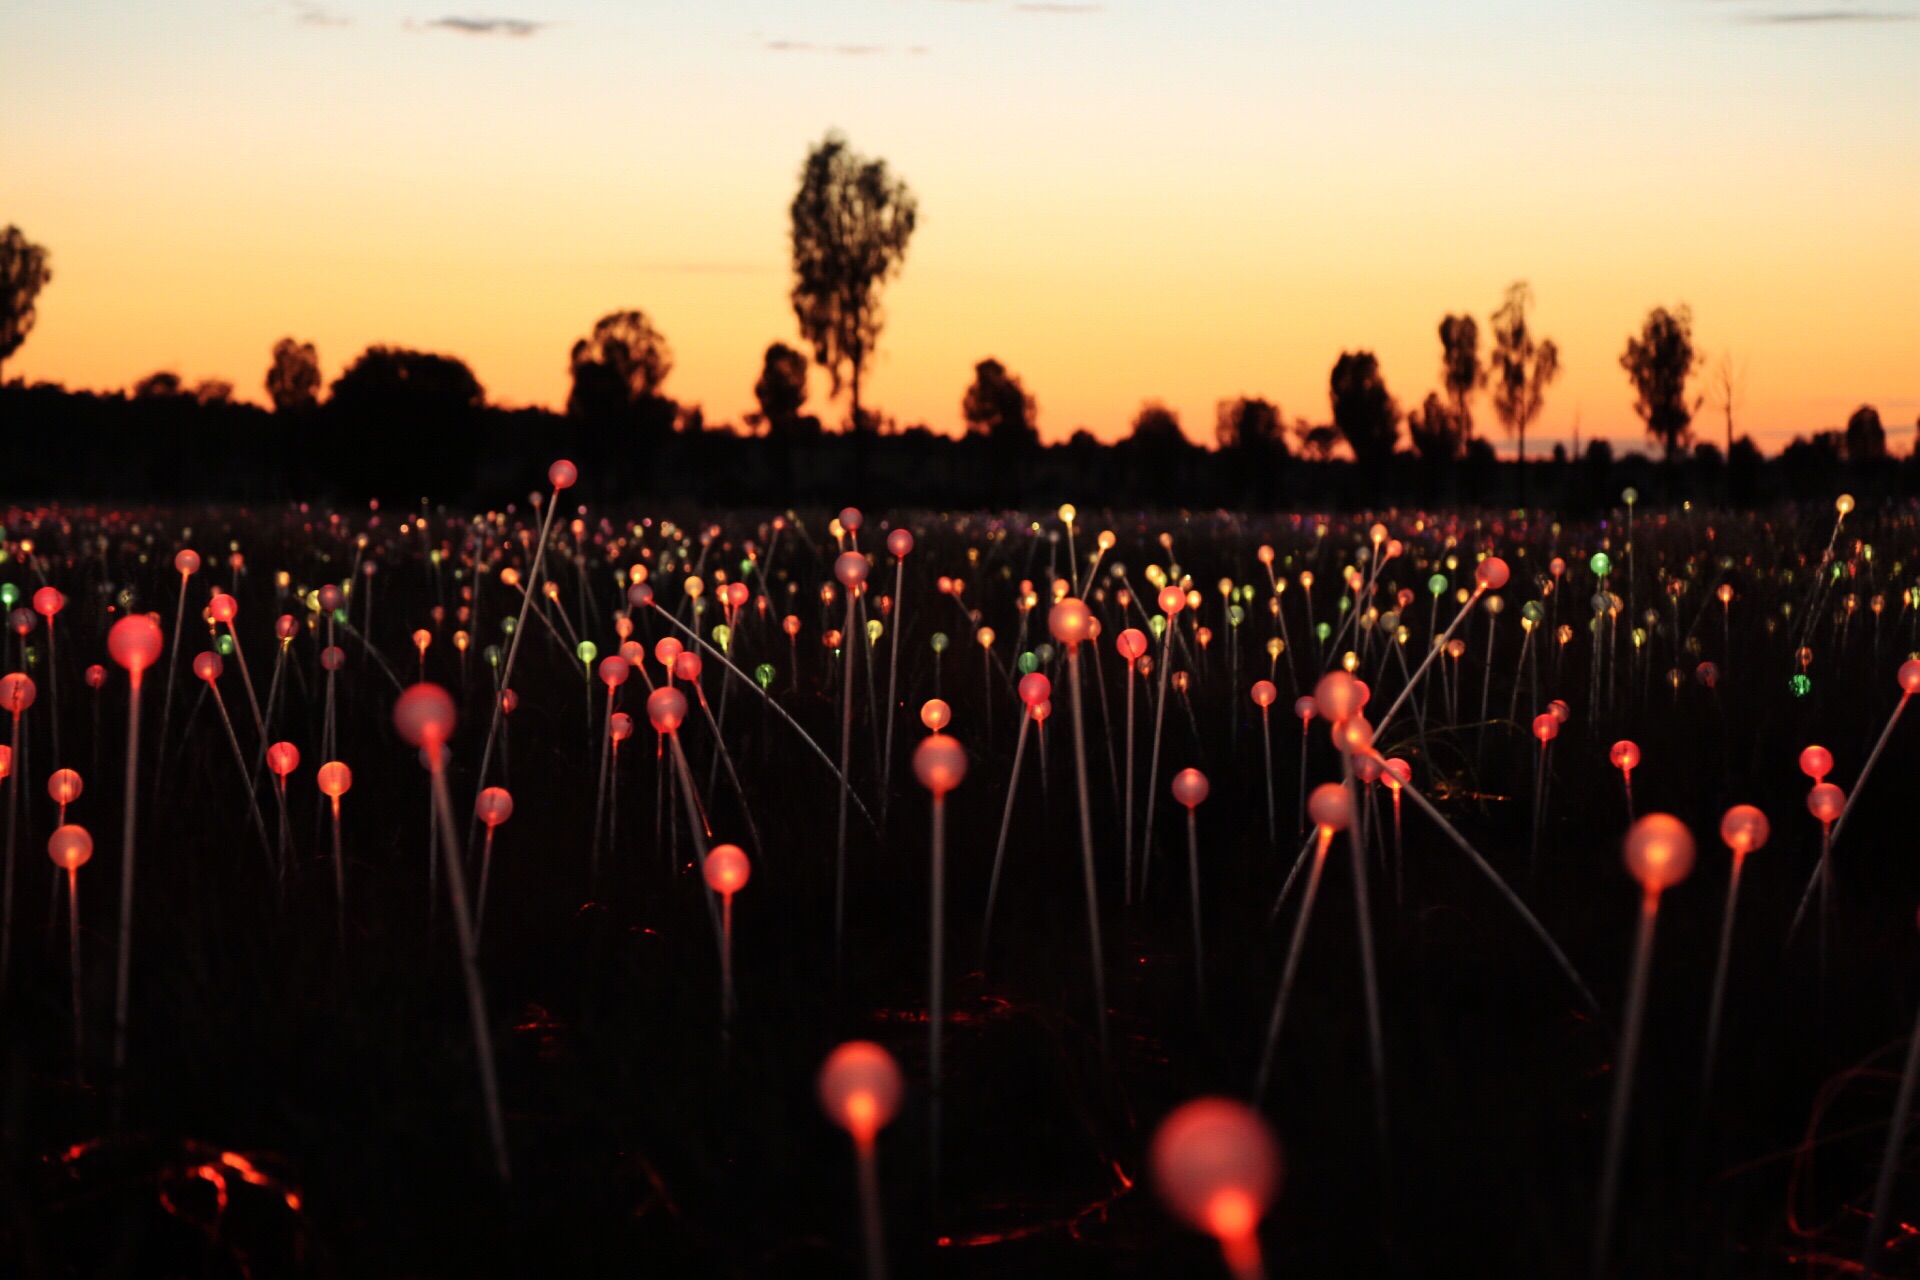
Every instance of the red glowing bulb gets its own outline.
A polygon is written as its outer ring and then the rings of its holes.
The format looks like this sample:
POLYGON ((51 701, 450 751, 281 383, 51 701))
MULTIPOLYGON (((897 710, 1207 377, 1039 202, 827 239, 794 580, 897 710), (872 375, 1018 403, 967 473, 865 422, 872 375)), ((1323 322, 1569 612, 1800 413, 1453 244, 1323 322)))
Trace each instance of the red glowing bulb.
POLYGON ((625 683, 631 672, 631 667, 625 659, 617 655, 610 655, 599 663, 597 676, 611 689, 625 683))
POLYGON ((290 641, 298 634, 299 624, 292 614, 283 614, 275 621, 275 633, 277 638, 283 641, 290 641))
POLYGON ((1563 699, 1553 699, 1548 706, 1548 711, 1559 723, 1564 725, 1570 719, 1571 711, 1569 706, 1563 699))
POLYGON ((1030 708, 1050 700, 1051 686, 1049 678, 1041 672, 1032 672, 1022 677, 1018 685, 1019 696, 1030 708))
POLYGON ((1920 660, 1909 660, 1901 665, 1897 674, 1899 684, 1905 694, 1920 693, 1920 660))
POLYGON ((1117 651, 1130 663, 1135 662, 1146 653, 1148 646, 1147 636, 1138 628, 1126 628, 1115 639, 1117 651))
POLYGON ((1655 813, 1646 815, 1634 823, 1625 837, 1623 852, 1627 868, 1649 893, 1658 893, 1679 883, 1689 874, 1695 857, 1694 840, 1687 826, 1669 814, 1655 813))
POLYGON ((300 761, 300 752, 296 745, 286 740, 272 745, 267 752, 267 761, 270 769, 283 779, 297 769, 300 761))
POLYGON ((1190 809, 1195 808, 1207 798, 1211 787, 1207 779, 1199 770, 1190 767, 1182 770, 1173 778, 1171 789, 1176 801, 1190 809))
POLYGON ((73 803, 83 792, 83 780, 78 772, 70 768, 61 768, 49 776, 47 787, 49 796, 58 804, 63 806, 73 803))
POLYGON ((1765 846, 1770 837, 1770 823, 1764 812, 1752 805, 1737 805, 1728 809, 1721 821, 1720 834, 1723 841, 1738 855, 1745 855, 1765 846))
POLYGON ((212 651, 202 651, 193 658, 192 669, 195 676, 209 683, 216 681, 224 670, 223 660, 219 654, 212 651))
POLYGON ((322 793, 336 800, 350 790, 352 783, 352 771, 345 763, 338 761, 330 761, 323 764, 317 772, 316 781, 319 788, 322 793))
POLYGON ((1479 563, 1475 571, 1476 584, 1479 589, 1489 591, 1502 589, 1508 582, 1510 577, 1509 568, 1503 559, 1490 556, 1479 563))
POLYGON ((32 598, 32 606, 36 612, 50 619, 64 608, 66 601, 65 595, 52 586, 44 586, 35 592, 32 598))
POLYGON ((1253 701, 1264 710, 1272 705, 1277 700, 1277 688, 1272 682, 1264 679, 1256 682, 1251 689, 1251 696, 1253 701))
POLYGON ((547 479, 555 490, 564 490, 576 484, 578 477, 577 467, 570 460, 560 459, 550 465, 547 479))
POLYGON ((1159 592, 1157 602, 1162 613, 1171 616, 1179 613, 1187 604, 1186 594, 1175 585, 1168 585, 1159 592))
POLYGON ((936 698, 924 703, 919 714, 924 726, 934 733, 941 732, 951 721, 951 710, 948 704, 943 700, 936 698))
POLYGON ((724 896, 731 896, 747 883, 751 872, 749 859, 742 849, 732 844, 722 844, 714 847, 708 854, 704 869, 704 878, 709 888, 724 896))
POLYGON ((856 532, 863 526, 864 520, 863 513, 857 508, 849 506, 840 512, 838 518, 842 526, 850 532, 856 532))
POLYGON ((647 712, 651 725, 657 733, 668 734, 676 732, 687 716, 688 705, 686 697, 677 690, 668 686, 663 686, 650 693, 647 702, 647 712))
POLYGON ((201 565, 201 559, 197 552, 190 549, 183 549, 177 553, 174 559, 174 565, 177 571, 184 577, 190 576, 198 571, 201 565))
POLYGON ((616 744, 624 741, 632 735, 634 726, 632 717, 626 713, 616 711, 611 718, 609 728, 610 739, 616 744))
POLYGON ((684 647, 675 637, 667 636, 657 642, 654 651, 656 660, 671 673, 675 659, 684 651, 684 647))
POLYGON ((489 828, 494 828, 508 821, 513 814, 514 803, 510 793, 504 787, 492 786, 481 791, 475 800, 475 817, 489 828))
POLYGON ((1360 756, 1372 751, 1373 732, 1365 717, 1357 713, 1335 722, 1331 731, 1332 740, 1337 750, 1347 756, 1360 756))
POLYGON ((843 553, 836 559, 834 567, 835 576, 843 586, 853 589, 864 583, 870 571, 870 565, 865 555, 856 551, 848 551, 843 553))
POLYGON ((837 1047, 822 1065, 817 1080, 818 1097, 827 1116, 850 1133, 858 1145, 867 1146, 896 1113, 903 1087, 902 1075, 894 1058, 882 1047, 869 1041, 851 1041, 837 1047))
POLYGON ((1532 732, 1543 744, 1557 737, 1562 722, 1551 713, 1541 713, 1535 717, 1532 723, 1532 732))
POLYGON ((1322 677, 1316 686, 1314 697, 1318 711, 1332 721, 1340 721, 1358 714, 1364 704, 1362 693, 1355 678, 1346 672, 1335 670, 1322 677))
POLYGON ((104 686, 107 676, 106 669, 101 664, 92 664, 86 668, 83 678, 89 688, 97 690, 104 686))
POLYGON ((1825 747, 1810 744, 1799 756, 1799 765, 1803 772, 1817 783, 1822 781, 1833 768, 1833 759, 1831 754, 1825 747))
POLYGON ((1845 795, 1841 788, 1832 783, 1820 782, 1809 791, 1807 805, 1809 812, 1824 824, 1830 824, 1837 820, 1845 806, 1845 795))
POLYGON ((1230 1251, 1251 1241, 1257 1224, 1279 1190, 1283 1170, 1279 1146, 1266 1122, 1245 1103, 1221 1097, 1206 1097, 1185 1103, 1162 1122, 1152 1140, 1150 1161, 1157 1190, 1169 1209, 1192 1228, 1216 1236, 1230 1251))
POLYGON ((1083 601, 1069 596, 1053 606, 1049 614, 1049 628, 1055 640, 1070 647, 1092 638, 1093 620, 1091 612, 1083 601))
POLYGON ((1295 716, 1303 721, 1303 732, 1305 724, 1313 719, 1318 711, 1318 705, 1315 699, 1309 695, 1304 695, 1296 699, 1293 705, 1293 712, 1295 716))
POLYGON ((217 593, 212 598, 208 605, 209 612, 213 619, 222 623, 231 624, 237 615, 238 605, 234 597, 224 593, 217 593))
POLYGON ((58 827, 50 836, 48 842, 49 857, 57 867, 71 872, 83 865, 92 857, 93 841, 89 831, 76 824, 68 824, 58 827))
POLYGON ((116 663, 131 673, 142 672, 159 660, 163 647, 163 639, 160 626, 150 615, 134 614, 122 618, 113 625, 108 635, 108 647, 110 655, 116 663))
POLYGON ((922 785, 937 797, 941 797, 961 784, 967 771, 968 763, 964 749, 958 741, 944 734, 936 733, 922 740, 914 751, 913 764, 916 776, 922 785))
POLYGON ((896 528, 890 532, 886 544, 889 552, 897 558, 904 558, 913 550, 915 543, 914 535, 906 528, 896 528))
POLYGON ((1343 786, 1334 782, 1317 786, 1308 798, 1309 815, 1317 826, 1327 831, 1345 830, 1354 823, 1355 808, 1352 794, 1343 786))
POLYGON ((432 749, 444 744, 451 737, 457 718, 454 700, 442 687, 423 681, 408 688, 396 702, 393 712, 393 722, 401 737, 412 745, 432 749))
POLYGON ((699 654, 691 650, 686 650, 676 656, 673 665, 673 673, 679 679, 691 682, 698 681, 704 665, 699 654))
POLYGON ((1610 749, 1609 758, 1612 764, 1627 774, 1639 765, 1641 758, 1640 750, 1632 740, 1619 740, 1610 749))

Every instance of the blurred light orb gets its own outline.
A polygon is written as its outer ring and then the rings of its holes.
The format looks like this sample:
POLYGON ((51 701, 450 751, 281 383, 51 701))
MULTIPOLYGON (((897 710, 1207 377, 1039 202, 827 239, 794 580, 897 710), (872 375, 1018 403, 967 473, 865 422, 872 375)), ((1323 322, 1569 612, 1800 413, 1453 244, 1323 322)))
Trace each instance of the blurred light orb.
POLYGON ((1623 841, 1623 856, 1627 868, 1648 893, 1659 893, 1683 881, 1692 869, 1695 853, 1694 839, 1683 822, 1669 814, 1653 813, 1642 817, 1633 824, 1623 841))

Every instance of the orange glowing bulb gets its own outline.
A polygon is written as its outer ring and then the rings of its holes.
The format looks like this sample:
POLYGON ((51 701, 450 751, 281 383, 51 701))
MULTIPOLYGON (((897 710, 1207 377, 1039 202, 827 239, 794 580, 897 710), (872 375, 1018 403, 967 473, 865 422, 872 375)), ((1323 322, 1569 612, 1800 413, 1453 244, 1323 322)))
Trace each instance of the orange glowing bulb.
POLYGON ((1177 802, 1190 809, 1195 808, 1208 797, 1210 785, 1205 775, 1196 769, 1188 767, 1176 774, 1171 785, 1172 794, 1177 802))
POLYGON ((1282 1164, 1279 1146, 1266 1122, 1245 1103, 1222 1097, 1205 1097, 1185 1103, 1162 1122, 1151 1141, 1150 1162, 1157 1191, 1168 1208, 1190 1227, 1217 1237, 1230 1253, 1253 1245, 1255 1228, 1281 1187, 1282 1164))
POLYGON ((870 1144, 880 1129, 890 1122, 897 1110, 903 1088, 902 1076, 896 1061, 884 1048, 870 1041, 851 1041, 838 1046, 823 1063, 817 1078, 817 1091, 823 1110, 832 1121, 847 1130, 861 1147, 870 1144))
POLYGON ((1256 705, 1264 709, 1269 708, 1277 700, 1277 688, 1272 682, 1264 679, 1256 682, 1251 689, 1251 696, 1256 705))
POLYGON ((93 841, 89 831, 76 824, 68 824, 59 827, 50 835, 47 846, 50 859, 59 868, 73 872, 90 860, 93 852, 93 841))
POLYGON ((1728 809, 1721 821, 1720 834, 1723 841, 1738 855, 1745 855, 1765 846, 1770 837, 1770 823, 1764 812, 1752 805, 1737 805, 1728 809))
POLYGON ((1314 823, 1325 831, 1334 832, 1345 830, 1354 823, 1355 809, 1352 795, 1342 784, 1328 783, 1317 786, 1308 798, 1308 812, 1314 823))
POLYGON ((960 785, 966 775, 968 763, 965 751, 958 741, 942 733, 935 733, 921 741, 914 751, 913 765, 916 776, 922 785, 937 797, 942 797, 960 785))
POLYGON ((1340 721, 1356 715, 1364 704, 1358 684, 1351 674, 1336 669, 1322 677, 1316 686, 1314 697, 1317 711, 1331 720, 1340 721))
POLYGON ((322 793, 335 800, 349 791, 352 785, 352 771, 345 763, 338 761, 330 761, 323 764, 317 772, 316 779, 317 786, 322 793))
POLYGON ((1822 782, 1833 767, 1833 759, 1830 752, 1822 746, 1810 745, 1803 750, 1799 757, 1799 766, 1805 774, 1817 783, 1822 782))
POLYGON ((936 698, 925 701, 920 712, 920 717, 924 726, 934 733, 940 733, 951 721, 951 710, 948 704, 943 700, 936 698))
POLYGON ((296 745, 290 742, 284 741, 273 744, 268 750, 267 759, 270 770, 283 779, 297 769, 300 759, 300 752, 296 745))
POLYGON ((1093 619, 1091 612, 1083 601, 1068 596, 1052 607, 1049 614, 1049 628, 1055 640, 1070 647, 1092 638, 1093 619))
POLYGON ((1649 893, 1657 894, 1681 882, 1690 872, 1695 856, 1694 840, 1687 826, 1669 814, 1653 813, 1641 818, 1632 825, 1624 841, 1623 852, 1627 868, 1649 893))
POLYGON ((751 872, 749 859, 742 849, 732 844, 722 844, 714 847, 708 854, 704 870, 704 878, 709 888, 725 897, 730 897, 747 883, 751 872))
POLYGON ((475 800, 475 817, 491 829, 503 824, 511 818, 514 808, 514 803, 510 793, 504 787, 492 786, 481 791, 475 800))
POLYGON ((70 768, 62 768, 50 775, 47 784, 48 794, 55 803, 63 807, 72 803, 79 798, 83 791, 84 786, 81 774, 70 768))

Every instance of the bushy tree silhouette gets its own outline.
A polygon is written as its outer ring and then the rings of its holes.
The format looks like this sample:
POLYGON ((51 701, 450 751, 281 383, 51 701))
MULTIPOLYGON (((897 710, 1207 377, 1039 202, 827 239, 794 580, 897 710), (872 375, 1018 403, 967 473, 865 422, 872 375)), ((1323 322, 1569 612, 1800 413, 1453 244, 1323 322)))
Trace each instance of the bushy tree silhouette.
POLYGON ((1215 423, 1216 446, 1229 459, 1233 477, 1237 482, 1229 489, 1248 505, 1264 505, 1272 501, 1279 470, 1289 459, 1281 413, 1277 406, 1262 398, 1242 396, 1217 403, 1215 423))
POLYGON ((434 491, 444 475, 472 468, 466 455, 475 451, 485 398, 482 386, 467 365, 456 357, 378 345, 368 348, 331 384, 322 458, 338 484, 411 500, 434 491))
POLYGON ((288 413, 308 411, 316 405, 322 380, 316 347, 311 342, 303 343, 291 337, 283 337, 273 346, 270 366, 265 379, 265 387, 276 412, 288 413))
POLYGON ((1468 434, 1456 407, 1441 398, 1438 393, 1429 392, 1421 407, 1410 412, 1407 421, 1411 441, 1422 461, 1431 465, 1444 465, 1456 459, 1463 450, 1468 434))
POLYGON ((821 433, 817 417, 802 414, 808 394, 808 364, 804 355, 786 344, 775 342, 766 349, 761 373, 755 384, 754 393, 760 407, 756 419, 765 424, 770 438, 783 441, 815 437, 821 433))
POLYGON ((1648 313, 1639 336, 1630 337, 1620 360, 1636 391, 1635 408, 1651 435, 1663 445, 1669 461, 1673 461, 1682 447, 1690 441, 1693 408, 1686 399, 1686 383, 1698 361, 1692 341, 1690 308, 1682 305, 1670 311, 1660 306, 1648 313))
MULTIPOLYGON (((1474 434, 1470 400, 1473 392, 1484 383, 1488 372, 1479 359, 1479 327, 1471 315, 1448 315, 1441 320, 1438 331, 1443 350, 1442 379, 1452 411, 1453 429, 1461 445, 1474 434)), ((1431 414, 1426 414, 1431 428, 1431 414)))
POLYGON ((1873 405, 1860 405, 1849 418, 1845 430, 1845 448, 1847 459, 1857 463, 1875 463, 1884 461, 1887 456, 1886 434, 1879 414, 1873 405))
POLYGON ((1374 353, 1367 351, 1342 353, 1331 372, 1329 388, 1335 427, 1346 441, 1360 466, 1377 478, 1396 449, 1400 412, 1383 379, 1374 353))
POLYGON ((32 243, 17 226, 9 225, 0 235, 0 369, 25 341, 37 318, 36 301, 40 292, 52 279, 48 251, 42 246, 32 243))

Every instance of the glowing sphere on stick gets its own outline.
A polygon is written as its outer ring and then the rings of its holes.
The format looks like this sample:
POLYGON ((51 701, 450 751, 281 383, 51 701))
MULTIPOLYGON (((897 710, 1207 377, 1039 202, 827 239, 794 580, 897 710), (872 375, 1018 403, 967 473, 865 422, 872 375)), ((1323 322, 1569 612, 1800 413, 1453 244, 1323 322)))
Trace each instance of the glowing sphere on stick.
POLYGON ((89 688, 97 690, 105 685, 107 677, 106 669, 98 664, 92 664, 87 667, 84 673, 84 681, 89 688))
POLYGON ((1019 696, 1030 708, 1050 700, 1051 684, 1047 676, 1037 671, 1022 677, 1018 685, 1019 696))
POLYGON ((1548 713, 1563 725, 1570 719, 1571 711, 1569 706, 1564 700, 1554 699, 1548 705, 1548 713))
POLYGON ((1335 831, 1346 830, 1354 822, 1355 810, 1352 794, 1343 786, 1334 782, 1317 786, 1308 798, 1308 814, 1317 826, 1335 831))
POLYGON ((192 670, 195 676, 209 683, 218 679, 223 672, 224 664, 219 654, 211 651, 204 651, 195 656, 192 663, 192 670))
POLYGON ((274 744, 268 749, 267 760, 269 768, 277 775, 283 778, 295 771, 299 767, 300 753, 296 745, 286 740, 274 744))
POLYGON ((1314 697, 1306 695, 1297 698, 1293 706, 1293 714, 1304 722, 1310 722, 1318 712, 1318 705, 1314 697))
POLYGON ((1817 745, 1811 745, 1802 750, 1799 759, 1799 765, 1804 774, 1818 782, 1823 781, 1833 768, 1833 760, 1830 752, 1824 747, 1817 745))
POLYGON ((344 762, 330 761, 323 764, 317 772, 316 781, 319 789, 323 794, 336 799, 350 790, 352 783, 352 771, 344 762))
POLYGON ((207 609, 214 620, 222 623, 231 624, 237 616, 238 608, 237 600, 232 596, 222 592, 213 596, 207 609))
POLYGON ((1265 680, 1256 681, 1251 690, 1251 696, 1256 705, 1264 709, 1273 705, 1277 698, 1277 688, 1271 681, 1265 680))
POLYGON ((184 576, 190 576, 198 571, 201 565, 201 559, 197 552, 190 549, 183 549, 174 556, 174 566, 177 571, 184 576))
POLYGON ((1049 614, 1049 629, 1055 640, 1067 645, 1072 646, 1091 638, 1093 625, 1092 614, 1084 602, 1069 596, 1052 607, 1049 614))
POLYGON ((514 803, 510 793, 503 787, 493 786, 481 791, 475 800, 475 817, 491 829, 510 820, 514 809, 514 803))
POLYGON ((1640 764, 1641 756, 1640 749, 1630 740, 1621 740, 1612 745, 1609 755, 1610 762, 1625 773, 1629 773, 1640 764))
POLYGON ((674 675, 679 679, 693 682, 700 678, 703 668, 702 660, 699 654, 691 650, 685 650, 676 656, 672 665, 674 675))
POLYGON ((65 607, 66 597, 54 587, 46 586, 36 590, 32 599, 33 608, 38 613, 50 619, 65 607))
POLYGON ((1831 783, 1821 782, 1812 788, 1808 794, 1807 805, 1809 812, 1824 824, 1830 824, 1838 819, 1845 807, 1845 795, 1841 788, 1831 783))
POLYGON ((897 558, 903 558, 912 552, 915 544, 914 535, 906 528, 896 528, 889 533, 886 544, 889 552, 897 558))
POLYGON ((843 528, 851 532, 856 532, 863 526, 864 520, 863 513, 858 509, 851 506, 840 511, 838 518, 843 528))
POLYGON ((160 626, 147 614, 135 614, 122 618, 113 625, 108 636, 108 647, 110 655, 116 663, 131 673, 142 672, 159 660, 164 645, 160 626))
POLYGON ((1168 585, 1159 592, 1157 602, 1162 613, 1171 616, 1179 613, 1187 604, 1187 595, 1176 586, 1168 585))
POLYGON ((1171 787, 1175 800, 1189 809, 1195 808, 1207 798, 1211 786, 1203 773, 1193 768, 1185 768, 1175 775, 1171 787))
POLYGON ((869 562, 863 554, 855 551, 849 551, 842 554, 836 559, 834 569, 835 575, 842 585, 850 589, 857 587, 864 583, 870 571, 869 562))
POLYGON ((1115 639, 1116 647, 1121 656, 1131 663, 1136 661, 1146 653, 1148 646, 1147 636, 1137 628, 1126 628, 1115 639))
POLYGON ((1920 660, 1909 660, 1901 665, 1898 671, 1898 681, 1904 693, 1911 694, 1920 692, 1920 660))
POLYGON ((457 720, 455 702, 446 690, 435 684, 424 682, 409 687, 396 702, 392 715, 395 728, 403 739, 416 747, 435 748, 450 740, 457 720))
POLYGON ((642 609, 651 604, 653 597, 652 587, 641 581, 630 586, 627 591, 627 601, 631 608, 642 609))
POLYGON ((1649 893, 1659 893, 1681 882, 1690 872, 1695 856, 1694 840, 1689 830, 1679 819, 1667 814, 1655 813, 1646 815, 1634 823, 1625 837, 1623 848, 1624 860, 1629 871, 1649 893))
POLYGON ((58 827, 50 836, 48 842, 49 857, 56 866, 72 872, 90 860, 93 850, 93 839, 86 829, 76 824, 69 824, 58 827))
POLYGON ((924 726, 931 731, 937 733, 943 730, 951 720, 951 709, 944 700, 936 698, 924 703, 919 714, 924 726))
POLYGON ((1764 812, 1752 805, 1737 805, 1728 809, 1720 823, 1720 838, 1736 853, 1744 855, 1765 846, 1770 837, 1770 823, 1764 812))
POLYGON ((597 668, 599 677, 610 689, 622 685, 629 677, 632 668, 625 659, 614 654, 602 660, 597 668))
POLYGON ((968 764, 964 749, 958 741, 944 734, 936 733, 922 740, 915 750, 913 760, 915 773, 922 786, 939 798, 957 787, 964 780, 968 764))
POLYGON ((716 845, 709 853, 704 868, 704 878, 709 888, 724 896, 731 896, 747 883, 751 872, 749 859, 742 849, 732 844, 716 845))
POLYGON ((1483 590, 1489 591, 1502 589, 1508 582, 1510 575, 1509 568, 1503 559, 1491 556, 1480 562, 1475 571, 1476 585, 1483 590))
POLYGON ((84 784, 80 774, 71 768, 61 768, 49 776, 47 787, 50 798, 58 805, 69 805, 79 798, 82 793, 84 784))
POLYGON ((666 670, 671 671, 675 660, 685 648, 675 637, 667 636, 656 643, 654 651, 656 659, 666 670))
POLYGON ((676 689, 664 686, 654 690, 649 696, 647 702, 647 712, 650 723, 657 733, 675 733, 685 719, 688 708, 687 698, 676 689))
POLYGON ((1549 713, 1542 713, 1533 718, 1532 731, 1535 737, 1543 743, 1551 741, 1558 735, 1561 725, 1560 719, 1549 713))
POLYGON ((843 1043, 831 1053, 821 1067, 817 1080, 817 1093, 826 1116, 849 1132, 861 1146, 872 1142, 878 1131, 891 1121, 898 1107, 903 1087, 902 1075, 896 1062, 884 1048, 867 1040, 843 1043))
POLYGON ((1404 759, 1395 757, 1387 759, 1384 764, 1384 774, 1392 780, 1389 785, 1404 784, 1411 781, 1413 771, 1410 762, 1404 759))
POLYGON ((1366 755, 1372 749, 1373 731, 1364 717, 1357 713, 1333 723, 1331 736, 1336 749, 1346 756, 1366 755))
POLYGON ((499 705, 504 714, 510 714, 516 710, 519 704, 519 699, 516 691, 509 688, 501 690, 499 697, 499 705))
POLYGON ((1163 1121, 1152 1139, 1150 1159, 1157 1191, 1168 1208, 1191 1227, 1232 1243, 1250 1238, 1279 1189, 1282 1175, 1280 1149, 1265 1121, 1243 1102, 1210 1096, 1185 1103, 1163 1121))
POLYGON ((551 485, 558 490, 570 488, 578 481, 578 469, 570 460, 560 459, 551 464, 548 471, 548 478, 551 485))
POLYGON ((337 584, 329 583, 320 588, 317 594, 321 610, 328 614, 333 614, 343 608, 346 601, 345 593, 337 584))
POLYGON ((1314 699, 1318 712, 1331 720, 1338 721, 1357 714, 1364 704, 1357 680, 1347 672, 1335 670, 1324 675, 1315 687, 1314 699))

